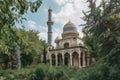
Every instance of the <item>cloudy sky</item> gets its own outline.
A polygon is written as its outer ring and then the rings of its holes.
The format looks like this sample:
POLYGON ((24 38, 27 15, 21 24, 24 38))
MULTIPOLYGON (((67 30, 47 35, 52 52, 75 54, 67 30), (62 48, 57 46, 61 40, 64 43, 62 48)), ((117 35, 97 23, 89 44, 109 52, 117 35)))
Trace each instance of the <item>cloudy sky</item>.
MULTIPOLYGON (((48 9, 51 8, 53 12, 52 18, 54 22, 54 25, 52 26, 53 30, 53 40, 57 37, 57 36, 61 36, 62 31, 63 33, 63 28, 64 24, 68 22, 70 20, 75 24, 80 34, 80 38, 81 37, 83 36, 82 31, 82 27, 78 26, 78 25, 86 23, 79 17, 83 17, 82 10, 86 11, 88 10, 86 0, 41 0, 43 1, 41 6, 37 12, 38 13, 33 13, 29 12, 24 16, 28 19, 25 21, 24 21, 22 25, 25 25, 25 27, 27 30, 31 29, 39 31, 40 33, 39 32, 40 39, 46 40, 47 43, 47 25, 46 23, 48 19, 47 20, 48 16, 48 9)), ((96 3, 99 3, 100 0, 96 0, 99 1, 96 3)), ((53 41, 53 45, 54 45, 54 41, 53 41)), ((20 26, 19 24, 18 26, 20 26)))

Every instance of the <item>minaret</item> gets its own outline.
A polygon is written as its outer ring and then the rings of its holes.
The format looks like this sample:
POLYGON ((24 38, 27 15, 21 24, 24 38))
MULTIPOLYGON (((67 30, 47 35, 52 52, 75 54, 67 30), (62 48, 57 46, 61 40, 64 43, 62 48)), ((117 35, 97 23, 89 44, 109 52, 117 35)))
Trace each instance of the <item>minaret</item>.
POLYGON ((48 46, 51 46, 52 44, 52 27, 53 23, 52 18, 52 9, 48 9, 48 19, 47 23, 48 27, 48 46))

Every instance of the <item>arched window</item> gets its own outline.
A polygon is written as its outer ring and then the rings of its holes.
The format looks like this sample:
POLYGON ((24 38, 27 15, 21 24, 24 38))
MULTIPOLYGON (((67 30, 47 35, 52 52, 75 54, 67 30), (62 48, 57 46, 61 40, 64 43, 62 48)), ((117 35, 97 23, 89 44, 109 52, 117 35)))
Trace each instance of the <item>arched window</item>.
POLYGON ((79 43, 79 46, 82 46, 82 43, 79 43))
POLYGON ((69 48, 69 43, 65 43, 64 46, 64 48, 69 48))

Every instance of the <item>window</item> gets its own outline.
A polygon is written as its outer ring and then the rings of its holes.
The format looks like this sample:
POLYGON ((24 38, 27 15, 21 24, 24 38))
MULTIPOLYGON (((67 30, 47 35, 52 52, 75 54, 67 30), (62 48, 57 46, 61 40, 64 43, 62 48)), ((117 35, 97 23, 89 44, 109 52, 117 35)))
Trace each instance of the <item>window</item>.
POLYGON ((76 37, 74 37, 73 40, 76 40, 76 37))
POLYGON ((64 46, 64 48, 69 48, 69 43, 65 43, 64 46))
POLYGON ((80 44, 79 42, 79 46, 82 46, 81 42, 80 44))

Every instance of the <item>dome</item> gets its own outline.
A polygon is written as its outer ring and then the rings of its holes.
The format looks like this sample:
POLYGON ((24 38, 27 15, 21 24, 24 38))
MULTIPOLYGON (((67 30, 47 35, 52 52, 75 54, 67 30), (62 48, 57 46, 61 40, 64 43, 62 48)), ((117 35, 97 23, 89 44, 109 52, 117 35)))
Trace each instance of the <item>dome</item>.
POLYGON ((59 40, 60 39, 58 35, 55 40, 59 40))
POLYGON ((60 39, 58 35, 55 40, 56 43, 59 42, 60 39))
POLYGON ((75 25, 75 24, 69 21, 69 22, 64 25, 63 30, 62 36, 63 38, 74 37, 78 37, 79 35, 78 31, 77 33, 77 29, 75 25))
POLYGON ((73 25, 73 23, 69 21, 69 22, 64 25, 63 32, 72 31, 77 31, 77 29, 75 25, 74 23, 73 25))

